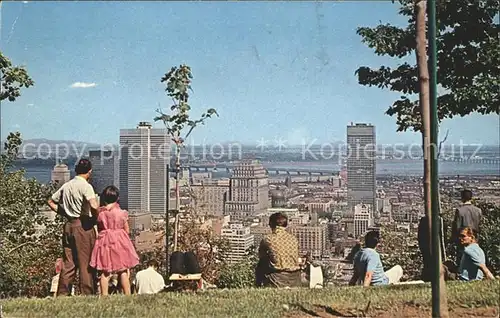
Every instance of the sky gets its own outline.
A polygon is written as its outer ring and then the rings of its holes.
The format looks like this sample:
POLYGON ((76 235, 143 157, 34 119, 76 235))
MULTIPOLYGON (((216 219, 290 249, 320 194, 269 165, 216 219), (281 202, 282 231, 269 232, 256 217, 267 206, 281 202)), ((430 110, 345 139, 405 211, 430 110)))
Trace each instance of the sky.
MULTIPOLYGON (((36 86, 23 90, 20 98, 13 103, 4 102, 1 106, 1 132, 3 140, 10 131, 19 130, 26 139, 39 138, 105 143, 118 143, 120 129, 135 127, 139 121, 153 121, 158 105, 165 108, 171 105, 160 79, 173 66, 185 63, 192 67, 194 92, 190 99, 193 115, 197 116, 208 108, 216 108, 220 116, 193 131, 191 143, 205 144, 232 141, 255 145, 260 140, 281 140, 285 143, 298 145, 316 140, 320 142, 345 141, 346 127, 350 122, 366 122, 376 125, 377 143, 419 143, 421 137, 414 133, 397 133, 396 119, 383 114, 400 94, 359 85, 354 72, 360 66, 398 65, 398 59, 377 56, 362 41, 355 31, 358 26, 375 26, 381 22, 405 25, 406 19, 397 14, 398 7, 389 1, 317 2, 109 2, 45 2, 19 1, 2 3, 0 48, 14 63, 26 66, 36 86)), ((499 144, 499 116, 472 115, 442 122, 441 132, 449 130, 448 143, 499 144)))

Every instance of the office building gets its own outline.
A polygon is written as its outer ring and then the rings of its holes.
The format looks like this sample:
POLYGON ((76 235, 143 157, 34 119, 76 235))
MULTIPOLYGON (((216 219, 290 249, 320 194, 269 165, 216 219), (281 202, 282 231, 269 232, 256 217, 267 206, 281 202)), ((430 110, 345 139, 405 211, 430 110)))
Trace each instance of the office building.
POLYGON ((228 196, 225 206, 225 214, 231 216, 231 221, 243 221, 253 217, 258 214, 266 212, 269 205, 269 187, 267 174, 262 164, 257 161, 251 160, 246 160, 234 167, 231 175, 228 196))
POLYGON ((119 158, 118 153, 110 150, 106 151, 96 150, 94 151, 89 151, 89 159, 92 164, 92 174, 91 183, 94 188, 95 192, 100 194, 107 186, 113 185, 120 188, 119 179, 119 158))
POLYGON ((348 191, 347 196, 350 212, 352 213, 355 205, 362 203, 369 204, 373 207, 376 207, 376 139, 375 126, 368 124, 357 123, 347 126, 347 142, 349 149, 347 163, 347 187, 348 191))
POLYGON ((128 218, 128 222, 130 231, 135 231, 139 232, 144 231, 148 231, 152 229, 153 225, 152 214, 150 213, 131 213, 128 218))
POLYGON ((289 232, 297 237, 299 245, 299 250, 301 254, 308 254, 312 257, 316 259, 321 258, 322 255, 326 253, 329 246, 328 235, 328 229, 326 223, 321 225, 314 225, 292 226, 289 227, 289 232))
POLYGON ((207 179, 205 180, 200 180, 199 184, 194 184, 190 186, 193 196, 194 211, 198 215, 216 216, 218 217, 224 215, 224 203, 226 200, 227 194, 229 190, 229 179, 213 180, 207 179))
POLYGON ((271 191, 271 204, 272 208, 285 208, 287 204, 286 196, 283 190, 279 189, 276 189, 271 191))
POLYGON ((371 205, 367 204, 359 204, 354 207, 354 227, 353 231, 354 233, 354 237, 357 238, 364 236, 368 229, 374 225, 373 210, 371 205))
POLYGON ((222 229, 221 234, 222 238, 227 240, 229 244, 229 250, 225 256, 225 260, 229 263, 236 263, 242 261, 253 251, 251 250, 254 246, 254 237, 250 231, 250 227, 246 227, 241 224, 231 224, 227 227, 222 229))
POLYGON ((63 184, 69 181, 71 177, 70 172, 67 165, 60 163, 55 165, 51 173, 51 180, 55 185, 56 183, 56 188, 60 188, 63 184))
POLYGON ((167 187, 167 165, 170 161, 170 139, 165 129, 160 129, 152 128, 151 124, 146 122, 142 122, 134 129, 120 129, 120 166, 119 181, 121 193, 120 202, 123 208, 137 212, 150 212, 154 214, 165 214, 168 190, 167 187))
POLYGON ((260 244, 265 235, 272 233, 272 231, 269 225, 265 225, 255 224, 257 225, 252 225, 250 228, 250 233, 253 235, 254 239, 254 246, 256 251, 257 251, 260 244))

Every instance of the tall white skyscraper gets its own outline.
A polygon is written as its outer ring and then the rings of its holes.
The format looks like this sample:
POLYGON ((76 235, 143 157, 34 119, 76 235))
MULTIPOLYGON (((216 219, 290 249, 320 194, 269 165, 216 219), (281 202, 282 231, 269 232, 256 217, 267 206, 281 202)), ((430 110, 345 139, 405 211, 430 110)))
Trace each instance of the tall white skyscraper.
POLYGON ((89 153, 89 159, 92 164, 92 174, 91 183, 96 193, 101 194, 105 187, 112 185, 120 188, 119 181, 119 153, 109 150, 105 151, 97 150, 90 150, 89 153))
POLYGON ((152 124, 145 122, 140 122, 136 129, 120 129, 120 175, 119 180, 121 196, 120 201, 122 207, 132 212, 141 212, 162 213, 166 213, 166 204, 168 191, 166 182, 167 174, 167 165, 170 161, 170 139, 165 129, 152 128, 152 124))
POLYGON ((369 124, 359 123, 347 125, 347 143, 349 147, 347 163, 347 173, 348 205, 352 213, 355 205, 362 203, 369 204, 373 207, 376 207, 376 139, 375 126, 369 124))

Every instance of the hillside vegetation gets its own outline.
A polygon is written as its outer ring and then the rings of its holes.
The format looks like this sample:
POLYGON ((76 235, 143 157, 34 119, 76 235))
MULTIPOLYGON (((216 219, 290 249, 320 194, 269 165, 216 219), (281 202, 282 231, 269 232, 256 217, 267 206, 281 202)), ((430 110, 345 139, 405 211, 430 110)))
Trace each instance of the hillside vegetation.
MULTIPOLYGON (((368 316, 373 317, 430 316, 430 299, 431 293, 429 285, 401 285, 397 286, 372 288, 350 287, 317 290, 303 289, 278 290, 270 289, 250 289, 216 290, 190 294, 169 293, 144 296, 111 296, 107 298, 89 297, 32 299, 20 298, 1 301, 4 317, 217 317, 333 317, 337 316, 350 317, 368 316)), ((448 285, 448 297, 451 311, 450 315, 454 317, 468 317, 472 316, 493 317, 498 315, 500 281, 484 282, 473 283, 454 283, 448 285)))

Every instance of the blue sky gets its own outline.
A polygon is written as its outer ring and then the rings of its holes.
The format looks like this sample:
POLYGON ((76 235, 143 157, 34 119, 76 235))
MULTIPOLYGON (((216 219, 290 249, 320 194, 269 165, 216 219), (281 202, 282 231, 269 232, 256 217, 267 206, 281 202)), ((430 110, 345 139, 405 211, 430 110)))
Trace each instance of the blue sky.
MULTIPOLYGON (((349 122, 370 122, 377 126, 378 143, 419 142, 421 137, 412 133, 396 133, 395 119, 383 114, 398 94, 358 85, 354 71, 361 65, 377 67, 383 64, 394 65, 398 60, 377 56, 361 42, 354 30, 359 26, 375 26, 379 21, 404 25, 405 19, 397 15, 397 6, 388 1, 367 2, 245 2, 3 2, 0 48, 14 63, 26 65, 37 85, 24 91, 15 103, 3 103, 1 107, 2 140, 10 130, 19 130, 27 138, 67 139, 92 142, 117 142, 120 128, 134 128, 139 121, 152 120, 159 102, 164 108, 170 105, 159 79, 171 66, 186 63, 192 67, 194 76, 192 106, 194 114, 213 106, 220 114, 220 118, 214 119, 193 133, 193 140, 196 144, 229 141, 254 143, 261 139, 283 138, 287 143, 301 144, 303 139, 315 138, 319 142, 345 140, 346 126, 349 122), (89 87, 71 88, 75 82, 89 87)), ((444 121, 442 130, 450 129, 448 142, 499 144, 499 116, 473 116, 444 121)))

